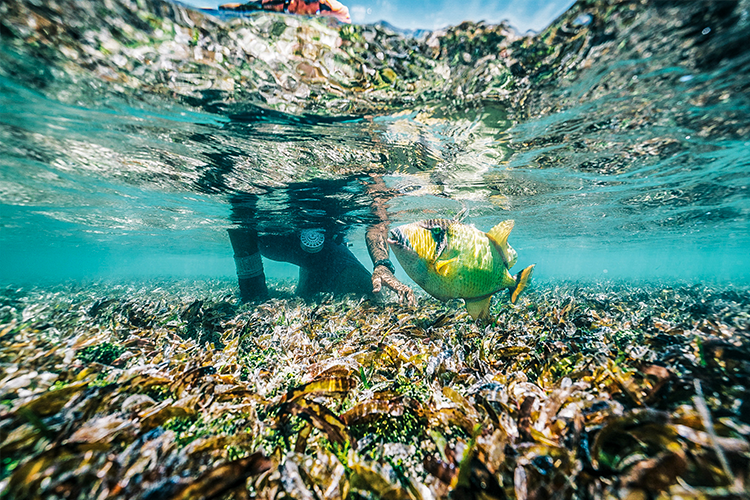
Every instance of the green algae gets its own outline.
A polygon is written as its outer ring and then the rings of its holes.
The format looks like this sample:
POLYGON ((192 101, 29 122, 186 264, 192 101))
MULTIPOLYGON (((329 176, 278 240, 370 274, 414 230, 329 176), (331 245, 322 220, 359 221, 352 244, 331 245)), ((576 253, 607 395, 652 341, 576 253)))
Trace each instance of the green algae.
POLYGON ((696 490, 706 498, 737 494, 748 474, 748 355, 750 328, 750 296, 746 289, 664 284, 538 284, 514 306, 498 300, 492 305, 493 323, 484 327, 472 323, 458 303, 439 303, 423 296, 417 311, 350 298, 276 299, 257 305, 238 305, 232 295, 232 282, 152 286, 94 285, 88 288, 14 289, 1 297, 9 320, 0 329, 0 364, 3 392, 0 413, 0 451, 3 455, 2 489, 4 498, 53 497, 63 490, 68 498, 149 498, 155 490, 175 499, 185 494, 211 496, 208 483, 265 499, 280 491, 296 496, 324 488, 332 498, 389 495, 399 498, 520 497, 526 492, 570 498, 602 498, 653 492, 664 497, 696 490), (222 341, 218 345, 187 334, 190 321, 177 320, 198 301, 222 313, 204 324, 222 341), (111 352, 106 345, 123 347, 111 364, 95 363, 86 356, 111 352), (238 483, 230 477, 241 463, 254 472, 238 483), (85 469, 86 481, 70 481, 70 472, 85 469), (148 460, 155 449, 163 459, 148 460))
POLYGON ((101 363, 107 365, 112 365, 124 351, 124 348, 107 342, 82 349, 78 358, 85 362, 92 362, 101 363))

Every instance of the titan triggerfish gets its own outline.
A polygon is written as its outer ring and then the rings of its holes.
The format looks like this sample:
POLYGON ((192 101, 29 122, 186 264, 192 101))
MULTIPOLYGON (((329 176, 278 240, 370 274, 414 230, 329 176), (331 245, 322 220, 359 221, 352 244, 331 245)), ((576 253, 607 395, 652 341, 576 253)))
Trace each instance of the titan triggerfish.
POLYGON ((508 271, 517 261, 517 253, 508 243, 508 236, 514 225, 513 219, 502 222, 486 233, 456 220, 442 219, 431 219, 400 226, 390 231, 388 241, 393 251, 406 273, 429 294, 440 300, 464 298, 467 310, 473 319, 488 319, 490 300, 493 294, 503 289, 509 289, 511 303, 515 303, 520 293, 526 286, 532 274, 533 264, 514 276, 508 271))

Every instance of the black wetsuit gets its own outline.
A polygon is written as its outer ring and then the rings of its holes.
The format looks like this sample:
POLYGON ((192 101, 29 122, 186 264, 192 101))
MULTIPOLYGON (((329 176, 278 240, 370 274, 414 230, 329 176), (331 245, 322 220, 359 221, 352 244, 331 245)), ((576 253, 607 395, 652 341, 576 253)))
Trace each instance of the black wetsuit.
POLYGON ((233 227, 228 231, 233 248, 242 300, 263 300, 268 294, 260 256, 272 260, 294 264, 300 267, 297 294, 308 297, 318 292, 370 294, 372 289, 371 274, 349 250, 342 237, 348 221, 366 216, 369 208, 361 191, 362 185, 359 179, 340 179, 291 184, 259 195, 236 194, 231 197, 233 227), (325 239, 321 249, 313 254, 304 250, 300 240, 302 228, 316 229, 325 233, 325 239))
POLYGON ((282 235, 258 234, 253 229, 235 228, 229 231, 237 265, 238 277, 242 299, 246 301, 264 299, 268 295, 263 268, 255 268, 256 275, 243 274, 241 259, 250 258, 257 253, 271 260, 290 263, 299 266, 299 279, 296 293, 303 297, 309 297, 319 292, 330 292, 336 294, 355 293, 365 295, 371 293, 372 286, 370 273, 351 252, 344 243, 337 243, 328 238, 324 241, 322 249, 314 254, 303 250, 298 233, 282 235))
MULTIPOLYGON (((207 166, 196 182, 197 191, 214 194, 227 192, 231 207, 231 228, 229 234, 234 253, 242 300, 256 300, 268 297, 261 255, 269 259, 291 263, 300 266, 298 293, 304 297, 319 292, 370 294, 372 287, 370 273, 339 239, 353 225, 372 223, 370 206, 372 201, 366 192, 366 183, 369 177, 365 175, 293 182, 271 187, 266 182, 252 183, 253 176, 261 175, 267 164, 259 165, 256 172, 246 164, 251 156, 241 149, 234 150, 224 144, 222 153, 208 152, 204 154, 207 166), (320 230, 326 234, 323 248, 318 253, 307 253, 301 248, 299 234, 305 228, 320 230), (232 185, 250 184, 252 192, 238 192, 232 185)), ((278 141, 292 141, 305 148, 308 141, 299 139, 299 127, 314 126, 320 119, 309 123, 307 117, 297 117, 270 110, 250 106, 243 112, 228 115, 232 120, 223 126, 236 134, 246 134, 251 137, 268 122, 289 125, 293 133, 277 136, 278 141)), ((213 135, 196 134, 192 139, 204 145, 216 139, 213 135)), ((219 107, 210 111, 220 114, 225 112, 219 107)))

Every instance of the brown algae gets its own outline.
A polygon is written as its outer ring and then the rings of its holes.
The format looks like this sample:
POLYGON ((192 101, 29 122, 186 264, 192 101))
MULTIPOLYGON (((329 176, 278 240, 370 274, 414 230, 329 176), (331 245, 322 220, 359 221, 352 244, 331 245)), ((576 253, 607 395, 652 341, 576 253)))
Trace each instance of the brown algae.
POLYGON ((705 286, 538 283, 514 305, 496 299, 492 306, 493 323, 483 328, 472 322, 457 300, 443 304, 423 296, 418 310, 325 295, 310 303, 286 295, 261 304, 238 305, 229 281, 138 286, 110 285, 3 290, 0 307, 0 487, 2 498, 538 498, 644 498, 649 497, 740 498, 747 489, 750 466, 750 363, 750 293, 745 289, 717 289, 705 286))

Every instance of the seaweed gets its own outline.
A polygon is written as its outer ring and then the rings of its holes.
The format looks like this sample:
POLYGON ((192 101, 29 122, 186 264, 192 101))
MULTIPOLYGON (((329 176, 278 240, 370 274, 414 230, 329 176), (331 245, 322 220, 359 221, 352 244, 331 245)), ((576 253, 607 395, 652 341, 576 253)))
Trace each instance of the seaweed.
POLYGON ((81 360, 90 363, 94 362, 109 365, 114 363, 125 350, 120 346, 114 345, 108 342, 105 342, 94 346, 89 346, 81 350, 78 356, 81 360))
POLYGON ((439 303, 423 295, 418 311, 351 298, 325 296, 306 302, 296 297, 240 306, 226 281, 203 284, 121 285, 16 290, 3 296, 7 321, 0 326, 0 498, 409 498, 556 498, 663 497, 740 498, 747 489, 750 460, 748 394, 750 375, 750 292, 746 289, 684 285, 605 283, 540 283, 515 305, 495 300, 491 325, 474 324, 457 302, 439 303), (206 342, 195 329, 210 331, 218 341, 206 342))

